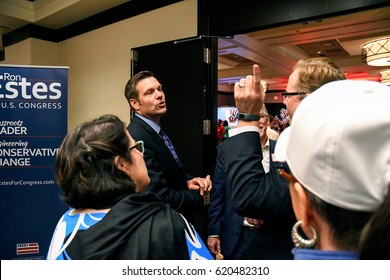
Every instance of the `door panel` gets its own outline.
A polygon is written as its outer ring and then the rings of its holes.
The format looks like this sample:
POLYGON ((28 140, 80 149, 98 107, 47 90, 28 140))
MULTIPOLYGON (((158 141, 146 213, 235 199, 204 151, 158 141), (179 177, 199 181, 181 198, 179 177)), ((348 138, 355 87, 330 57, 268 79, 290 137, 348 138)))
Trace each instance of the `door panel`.
POLYGON ((215 145, 216 133, 217 75, 217 44, 215 39, 196 37, 176 41, 172 41, 139 47, 132 49, 131 76, 142 70, 149 70, 153 72, 163 87, 167 104, 167 114, 161 118, 162 126, 172 141, 179 156, 190 174, 194 176, 204 176, 213 172, 216 153, 215 145), (205 120, 210 120, 211 126, 210 132, 205 134, 203 126, 205 120), (204 62, 204 48, 210 49, 210 63, 204 62))
MULTIPOLYGON (((149 70, 153 72, 163 87, 167 104, 167 114, 161 118, 161 122, 165 132, 169 135, 181 160, 190 174, 195 177, 204 177, 209 174, 212 176, 214 170, 216 155, 217 84, 217 40, 212 38, 204 38, 200 37, 180 40, 139 47, 132 49, 131 76, 142 70, 149 70), (204 130, 204 121, 209 120, 209 129, 204 130), (209 49, 208 55, 205 63, 204 49, 209 49)), ((203 240, 207 241, 207 207, 195 215, 194 225, 203 240)))

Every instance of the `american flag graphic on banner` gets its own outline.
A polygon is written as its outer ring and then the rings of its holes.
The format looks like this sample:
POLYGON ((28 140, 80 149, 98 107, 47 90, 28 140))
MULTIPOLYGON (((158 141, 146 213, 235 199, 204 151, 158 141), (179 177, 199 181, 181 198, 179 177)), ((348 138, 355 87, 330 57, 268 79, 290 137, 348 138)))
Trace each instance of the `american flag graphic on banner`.
POLYGON ((34 243, 24 243, 16 244, 16 254, 19 255, 31 254, 35 254, 39 253, 39 244, 36 242, 32 242, 34 243))

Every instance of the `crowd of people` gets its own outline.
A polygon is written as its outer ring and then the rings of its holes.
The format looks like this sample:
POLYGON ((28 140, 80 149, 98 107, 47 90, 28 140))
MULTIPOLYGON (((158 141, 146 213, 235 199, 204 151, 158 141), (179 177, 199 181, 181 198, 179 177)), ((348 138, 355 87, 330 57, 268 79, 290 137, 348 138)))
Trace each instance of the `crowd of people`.
MULTIPOLYGON (((295 259, 389 259, 388 249, 375 252, 375 244, 366 243, 369 236, 382 236, 388 228, 388 191, 390 183, 389 152, 390 114, 383 114, 390 98, 390 88, 377 82, 363 81, 346 81, 342 79, 325 83, 309 94, 286 91, 292 96, 303 97, 295 108, 289 129, 281 134, 275 149, 275 158, 280 162, 286 162, 288 168, 279 170, 280 175, 288 181, 292 204, 297 221, 293 226, 291 236, 295 247, 292 251, 295 259), (372 255, 362 254, 364 246, 372 255), (347 107, 352 107, 352 112, 345 113, 347 107), (362 110, 368 114, 361 115, 362 110), (381 226, 377 225, 381 218, 381 226)), ((222 159, 227 177, 227 185, 232 194, 233 208, 239 210, 244 207, 240 204, 234 204, 246 191, 261 188, 268 179, 261 166, 262 152, 258 144, 260 139, 256 121, 239 120, 236 134, 217 147, 218 151, 218 158, 222 159), (231 151, 238 145, 245 147, 238 156, 231 151), (249 168, 242 168, 244 164, 249 168)), ((265 95, 260 86, 260 68, 254 64, 253 75, 249 75, 235 84, 235 98, 238 109, 248 115, 256 115, 264 103, 265 95)), ((278 188, 271 188, 267 195, 280 192, 278 188)), ((264 199, 259 194, 256 199, 264 199)))
POLYGON ((54 231, 47 258, 52 259, 247 259, 390 259, 388 236, 390 221, 390 114, 386 114, 390 98, 390 88, 377 82, 345 80, 344 72, 327 57, 304 59, 295 65, 283 95, 288 124, 282 133, 275 133, 264 101, 265 94, 260 82, 260 67, 253 65, 253 72, 235 84, 234 91, 236 106, 243 117, 239 118, 237 127, 231 129, 222 120, 218 121, 217 157, 212 181, 210 175, 197 177, 189 174, 169 138, 162 128, 161 118, 167 111, 166 99, 161 84, 151 71, 142 71, 134 75, 125 85, 125 97, 133 114, 128 127, 115 115, 105 115, 81 124, 67 134, 58 151, 55 166, 56 180, 63 192, 62 199, 70 208, 60 219, 54 231), (204 208, 208 210, 208 239, 203 241, 194 225, 194 212, 204 208), (211 195, 210 205, 206 206, 211 195))

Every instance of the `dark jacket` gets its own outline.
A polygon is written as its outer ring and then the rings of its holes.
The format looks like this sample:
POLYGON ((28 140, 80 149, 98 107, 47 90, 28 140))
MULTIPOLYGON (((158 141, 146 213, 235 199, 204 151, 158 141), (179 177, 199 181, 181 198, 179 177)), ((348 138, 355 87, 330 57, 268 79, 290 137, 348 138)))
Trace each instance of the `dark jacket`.
POLYGON ((85 231, 79 231, 67 250, 73 259, 86 259, 91 260, 95 259, 128 260, 152 260, 189 259, 189 255, 186 242, 185 232, 190 230, 187 226, 184 219, 178 213, 174 211, 166 204, 161 202, 153 193, 143 192, 144 193, 130 195, 120 201, 107 213, 103 219, 85 231))
MULTIPOLYGON (((262 219, 264 223, 253 237, 246 258, 251 259, 292 259, 291 249, 294 247, 290 235, 291 229, 296 220, 293 210, 289 191, 288 182, 279 176, 278 169, 283 165, 273 161, 270 170, 266 175, 261 163, 262 159, 262 151, 259 144, 260 140, 259 133, 255 132, 246 132, 229 138, 218 146, 218 159, 222 164, 225 173, 227 177, 227 184, 230 194, 233 208, 240 216, 262 219)), ((273 152, 275 143, 270 148, 273 152)), ((272 161, 272 153, 270 160, 272 161)))
MULTIPOLYGON (((225 259, 235 259, 236 255, 232 255, 234 248, 240 244, 239 239, 242 238, 241 233, 244 218, 236 213, 232 207, 230 192, 226 185, 226 177, 219 160, 217 160, 214 172, 213 183, 213 189, 211 195, 211 202, 209 206, 208 213, 209 222, 208 225, 208 235, 218 235, 221 243, 221 252, 225 259)), ((243 236, 247 239, 247 234, 243 236)))
POLYGON ((201 209, 203 205, 203 200, 198 191, 187 189, 187 181, 193 178, 188 174, 184 168, 178 165, 159 134, 154 131, 146 122, 136 116, 135 115, 127 128, 133 138, 137 141, 142 139, 145 148, 144 157, 150 179, 150 183, 146 190, 154 192, 161 200, 169 204, 175 210, 183 214, 190 222, 194 223, 193 216, 194 210, 201 209))

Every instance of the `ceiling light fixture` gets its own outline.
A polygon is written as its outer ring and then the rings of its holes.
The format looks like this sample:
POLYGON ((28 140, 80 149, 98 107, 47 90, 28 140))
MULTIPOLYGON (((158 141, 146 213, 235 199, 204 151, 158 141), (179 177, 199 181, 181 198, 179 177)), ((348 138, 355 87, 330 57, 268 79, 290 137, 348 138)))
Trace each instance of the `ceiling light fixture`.
POLYGON ((390 69, 388 69, 386 70, 379 72, 380 76, 381 74, 381 83, 386 84, 384 85, 389 85, 390 87, 390 69))
POLYGON ((365 43, 361 46, 361 54, 362 62, 366 63, 371 66, 390 66, 390 37, 379 38, 365 43))

